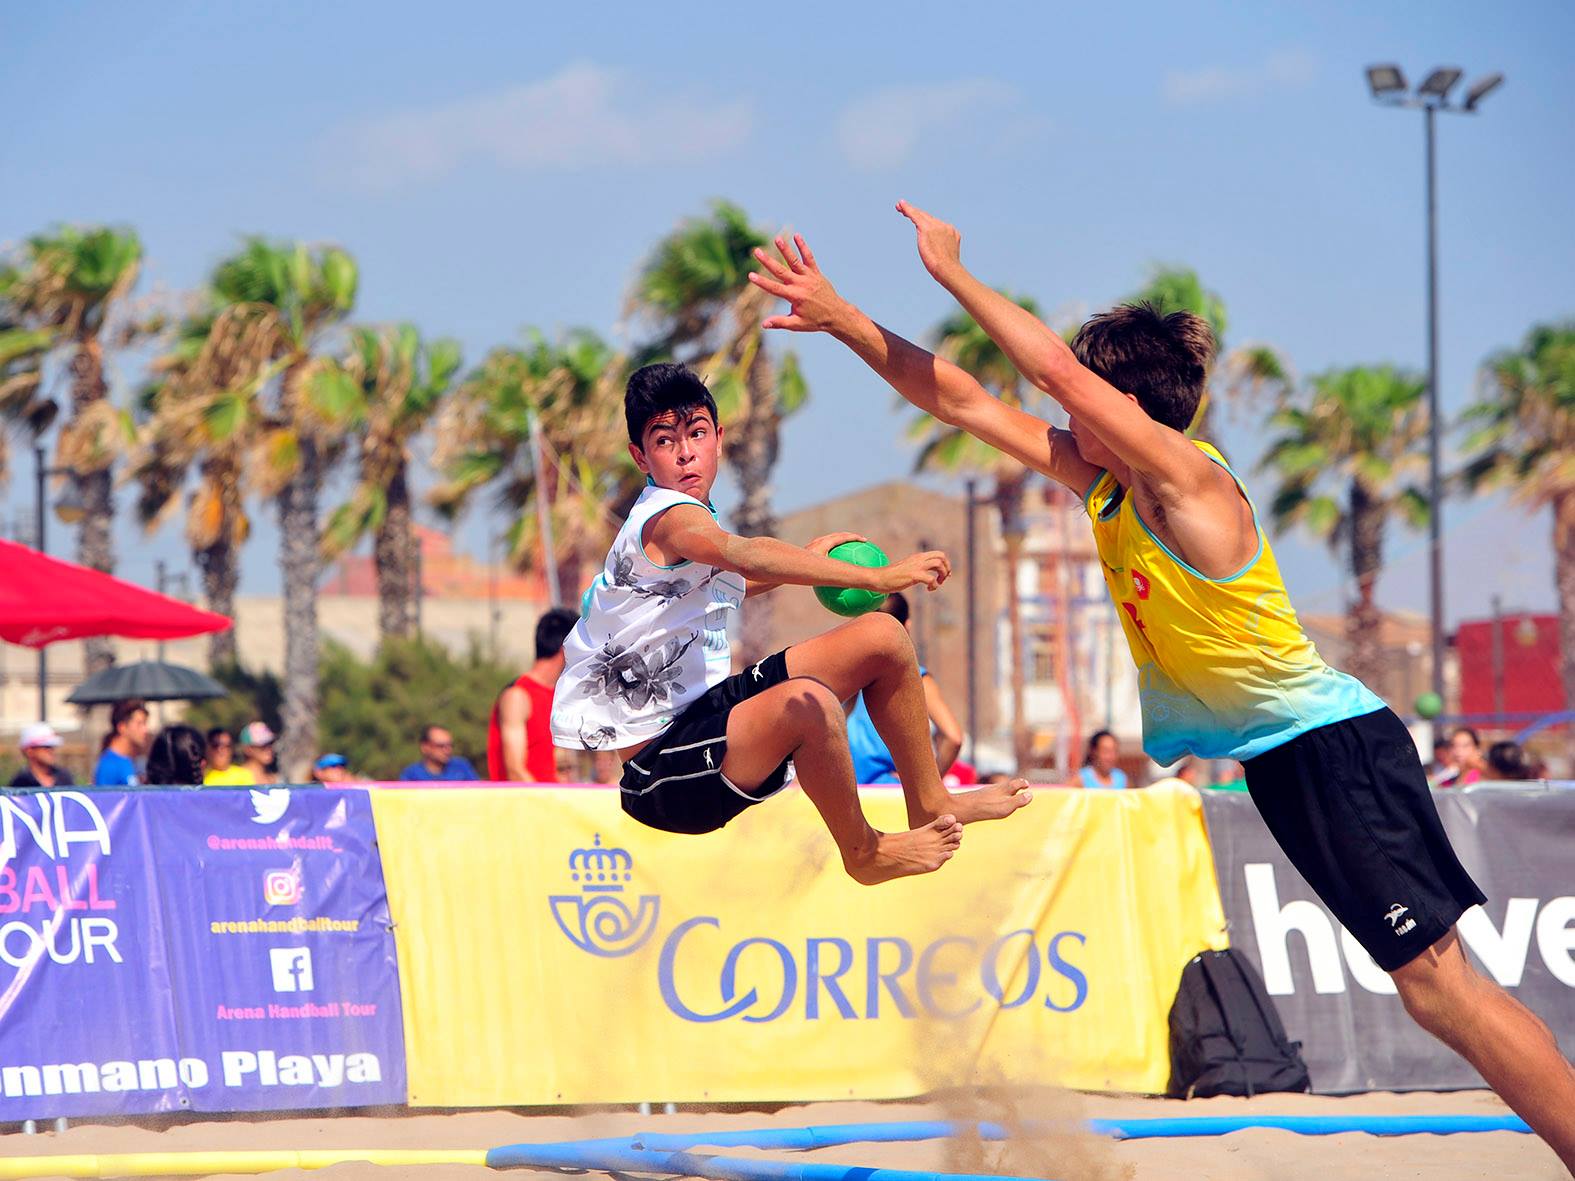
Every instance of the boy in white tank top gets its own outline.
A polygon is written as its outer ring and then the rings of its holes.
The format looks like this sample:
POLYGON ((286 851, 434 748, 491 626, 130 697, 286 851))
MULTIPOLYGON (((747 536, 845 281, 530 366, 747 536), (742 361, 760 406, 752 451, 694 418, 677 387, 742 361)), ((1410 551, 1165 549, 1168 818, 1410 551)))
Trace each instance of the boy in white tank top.
POLYGON ((858 535, 833 533, 800 547, 769 537, 737 537, 719 527, 708 497, 717 474, 721 437, 714 400, 699 377, 680 364, 656 364, 632 374, 625 401, 631 456, 650 481, 615 539, 583 617, 564 644, 565 668, 557 686, 552 717, 554 741, 563 746, 616 750, 624 764, 620 795, 625 812, 651 827, 686 833, 710 832, 784 787, 791 758, 801 786, 822 815, 851 876, 864 885, 936 870, 956 852, 965 822, 1008 816, 1030 800, 1023 781, 953 795, 942 785, 930 742, 925 700, 912 644, 902 626, 884 613, 865 615, 730 676, 729 618, 751 597, 785 585, 838 585, 889 593, 921 584, 935 590, 951 572, 945 554, 930 551, 878 569, 859 567, 827 557, 831 548, 858 535), (884 834, 870 827, 859 805, 842 703, 861 693, 894 759, 906 800, 910 830, 884 834))

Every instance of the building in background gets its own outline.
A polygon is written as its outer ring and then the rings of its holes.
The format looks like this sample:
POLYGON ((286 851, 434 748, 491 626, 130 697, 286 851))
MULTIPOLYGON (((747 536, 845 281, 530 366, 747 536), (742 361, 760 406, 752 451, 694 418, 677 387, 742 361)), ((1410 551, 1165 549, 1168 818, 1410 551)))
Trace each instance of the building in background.
MULTIPOLYGON (((1432 664, 1430 622, 1425 614, 1406 611, 1386 611, 1381 613, 1380 644, 1383 654, 1382 670, 1376 682, 1368 686, 1404 719, 1414 716, 1417 696, 1430 689, 1432 664)), ((1344 668, 1347 648, 1346 617, 1342 614, 1299 614, 1299 619, 1325 662, 1336 668, 1344 668)), ((1455 701, 1457 680, 1454 662, 1448 661, 1446 653, 1445 681, 1447 702, 1455 701)))
POLYGON ((1491 619, 1462 621, 1456 632, 1455 644, 1459 665, 1459 712, 1479 724, 1516 730, 1537 718, 1569 709, 1562 683, 1560 665, 1559 620, 1555 615, 1512 611, 1491 619))
MULTIPOLYGON (((1122 765, 1136 785, 1147 781, 1147 762, 1142 753, 1142 725, 1136 669, 1106 587, 1084 508, 1078 498, 1056 485, 1034 485, 1025 512, 1026 534, 1018 576, 1025 658, 1025 703, 1036 767, 1053 770, 1062 781, 1075 773, 1090 733, 1108 729, 1117 739, 1123 754, 1122 765)), ((1003 662, 1011 640, 1005 603, 998 614, 997 643, 1003 662)), ((1010 686, 1000 686, 1003 710, 1009 708, 1010 686)))

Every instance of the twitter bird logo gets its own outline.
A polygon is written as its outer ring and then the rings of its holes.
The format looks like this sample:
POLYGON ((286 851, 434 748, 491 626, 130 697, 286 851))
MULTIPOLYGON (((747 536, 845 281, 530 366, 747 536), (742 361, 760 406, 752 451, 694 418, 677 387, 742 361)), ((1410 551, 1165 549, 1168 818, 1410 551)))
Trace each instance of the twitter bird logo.
POLYGON ((265 791, 254 789, 249 792, 254 811, 253 822, 262 825, 274 824, 282 818, 290 803, 290 791, 284 788, 276 788, 265 791))

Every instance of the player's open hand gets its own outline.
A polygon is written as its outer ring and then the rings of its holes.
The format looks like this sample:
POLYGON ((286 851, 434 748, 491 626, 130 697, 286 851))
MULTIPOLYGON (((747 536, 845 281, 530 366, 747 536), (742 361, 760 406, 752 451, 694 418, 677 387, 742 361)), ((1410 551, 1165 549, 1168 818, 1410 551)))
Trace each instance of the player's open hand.
POLYGON ((904 200, 899 200, 896 206, 898 212, 912 222, 916 230, 918 251, 925 267, 936 280, 944 284, 961 269, 960 249, 961 233, 956 228, 904 200))
POLYGON ((790 303, 790 314, 773 316, 763 321, 763 328, 802 332, 831 331, 848 311, 847 306, 818 268, 814 257, 803 237, 795 234, 793 240, 796 252, 780 235, 774 240, 779 259, 758 248, 752 253, 766 272, 750 272, 747 278, 758 287, 790 303))
POLYGON ((865 536, 850 532, 834 532, 814 539, 807 543, 804 548, 813 553, 823 556, 829 556, 830 550, 843 543, 868 540, 865 536))
POLYGON ((951 574, 950 562, 942 551, 931 551, 917 554, 894 564, 872 570, 880 584, 873 589, 883 593, 894 593, 921 584, 932 591, 938 588, 951 574))

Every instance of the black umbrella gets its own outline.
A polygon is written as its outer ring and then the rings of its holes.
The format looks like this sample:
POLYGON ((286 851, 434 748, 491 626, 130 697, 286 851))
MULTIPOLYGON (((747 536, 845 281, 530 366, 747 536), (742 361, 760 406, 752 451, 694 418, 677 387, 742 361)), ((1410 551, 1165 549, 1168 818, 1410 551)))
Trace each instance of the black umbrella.
POLYGON ((146 701, 192 700, 225 697, 230 692, 225 686, 205 674, 185 666, 159 661, 142 661, 112 667, 90 677, 79 685, 66 699, 70 703, 86 706, 111 703, 128 699, 140 699, 146 701))

